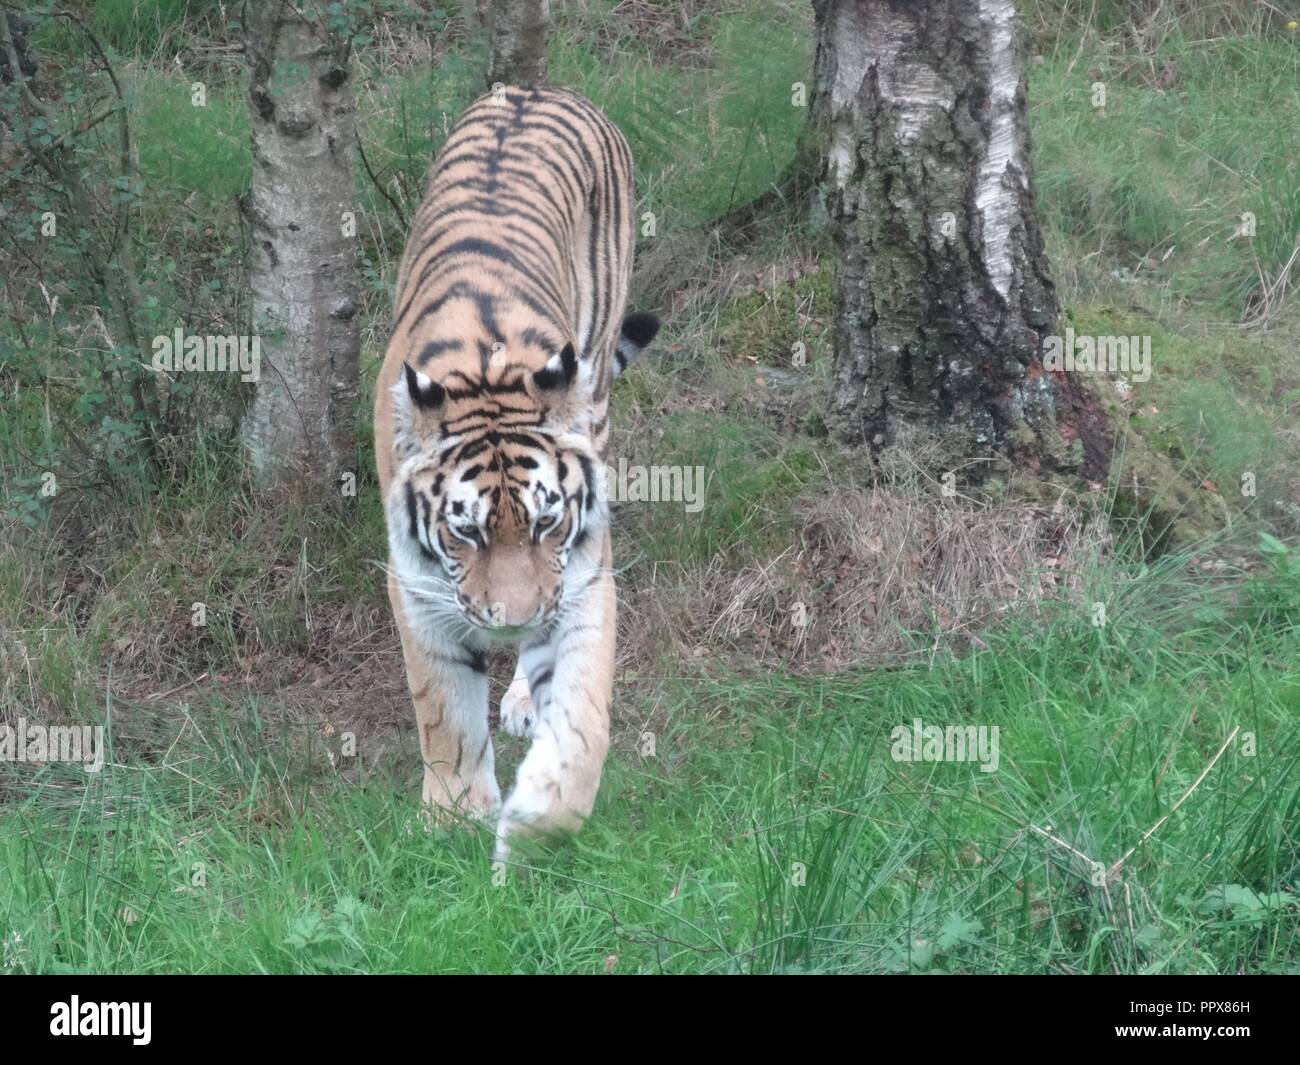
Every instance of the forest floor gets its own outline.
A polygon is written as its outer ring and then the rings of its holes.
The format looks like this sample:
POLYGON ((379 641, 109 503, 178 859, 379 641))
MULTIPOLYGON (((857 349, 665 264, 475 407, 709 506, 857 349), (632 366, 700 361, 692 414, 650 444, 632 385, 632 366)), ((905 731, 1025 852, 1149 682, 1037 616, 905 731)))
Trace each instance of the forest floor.
MULTIPOLYGON (((659 5, 626 1, 562 21, 551 54, 553 80, 587 91, 627 133, 656 233, 638 245, 637 307, 659 309, 666 329, 615 390, 613 461, 703 469, 703 503, 625 501, 614 509, 621 596, 613 748, 593 819, 570 845, 528 856, 529 878, 494 875, 484 835, 424 828, 418 813, 420 765, 398 646, 377 564, 386 551, 363 408, 357 494, 337 512, 259 506, 240 461, 235 389, 204 391, 165 484, 66 493, 34 521, 7 488, 0 555, 0 712, 6 722, 107 724, 112 752, 104 770, 0 761, 0 934, 8 972, 173 972, 1300 972, 1300 549, 1300 319, 1288 266, 1300 226, 1294 115, 1300 112, 1300 41, 1279 25, 1062 24, 1050 4, 1029 4, 1031 124, 1040 207, 1067 322, 1078 334, 1151 337, 1151 379, 1098 382, 1119 432, 1112 482, 1081 493, 1005 470, 979 490, 941 491, 942 443, 910 440, 873 468, 829 443, 821 423, 834 310, 834 261, 825 235, 791 209, 763 218, 740 247, 707 225, 765 190, 783 170, 804 116, 789 91, 811 68, 810 20, 796 2, 659 5), (916 723, 997 730, 997 762, 900 761, 893 730, 916 723), (1248 211, 1256 236, 1235 236, 1248 211)), ((248 180, 246 105, 230 36, 215 22, 136 24, 131 5, 99 4, 99 27, 122 52, 145 191, 138 215, 156 253, 145 268, 160 331, 231 332, 240 319, 238 197, 248 180), (190 105, 194 80, 206 81, 206 106, 190 105)), ((363 358, 368 387, 379 365, 401 227, 388 196, 409 213, 447 120, 476 93, 478 63, 451 23, 435 34, 388 15, 358 54, 361 137, 377 183, 359 175, 367 303, 363 358)), ((16 401, 0 433, 0 466, 16 471, 45 429, 42 396, 4 367, 20 340, 4 333, 0 380, 16 401)), ((508 786, 524 742, 497 732, 499 776, 508 786)), ((50 330, 42 357, 74 359, 83 336, 50 330)), ((5 293, 36 317, 42 297, 10 275, 5 293)), ((494 703, 512 666, 505 655, 495 664, 494 703)), ((32 35, 57 60, 64 41, 32 35)))

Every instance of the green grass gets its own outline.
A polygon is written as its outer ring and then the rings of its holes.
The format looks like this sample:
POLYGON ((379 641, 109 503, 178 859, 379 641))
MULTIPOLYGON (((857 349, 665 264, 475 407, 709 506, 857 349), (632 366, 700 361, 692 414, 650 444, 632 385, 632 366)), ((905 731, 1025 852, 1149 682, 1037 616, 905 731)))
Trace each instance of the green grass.
MULTIPOLYGON (((313 642, 312 612, 320 603, 368 604, 382 599, 382 579, 371 561, 385 557, 386 542, 371 464, 359 468, 357 497, 342 497, 337 509, 286 507, 270 512, 258 504, 245 477, 237 442, 196 434, 182 473, 159 488, 167 504, 158 509, 142 491, 119 501, 124 512, 100 533, 116 546, 102 562, 100 593, 74 616, 53 646, 76 647, 76 658, 144 669, 160 676, 223 668, 271 647, 287 657, 307 653, 313 642), (205 625, 192 625, 194 603, 205 604, 205 625)), ((46 641, 48 615, 32 607, 30 583, 0 583, 0 603, 14 629, 46 641)), ((42 681, 55 687, 78 671, 57 666, 57 660, 42 681)), ((41 565, 28 556, 26 560, 33 571, 41 565)))
POLYGON ((163 37, 176 34, 182 29, 187 20, 197 22, 200 18, 213 19, 219 8, 218 0, 95 0, 92 28, 102 36, 108 44, 126 54, 153 49, 163 37))
POLYGON ((611 459, 610 468, 618 473, 620 460, 633 466, 677 466, 699 470, 705 486, 693 511, 682 505, 638 507, 630 503, 618 519, 632 530, 638 555, 647 560, 671 560, 688 567, 704 565, 718 557, 734 557, 735 552, 756 551, 760 556, 778 544, 789 544, 798 534, 791 506, 800 493, 815 489, 827 479, 811 441, 787 441, 755 417, 664 412, 657 420, 654 442, 645 441, 611 459))
POLYGON ((658 236, 715 218, 759 195, 778 177, 793 154, 794 144, 808 112, 791 104, 791 84, 806 78, 811 62, 810 45, 785 8, 760 9, 723 20, 715 39, 716 61, 710 68, 682 70, 647 62, 612 65, 589 50, 562 49, 552 67, 557 80, 587 93, 607 112, 628 138, 637 167, 641 211, 654 212, 658 236))
MULTIPOLYGON (((630 740, 614 751, 593 820, 572 845, 526 857, 530 878, 494 872, 486 839, 459 830, 424 833, 417 819, 418 765, 407 747, 381 756, 379 737, 358 733, 358 761, 335 775, 326 758, 340 739, 272 723, 253 701, 191 707, 162 754, 145 759, 125 741, 100 776, 57 765, 34 772, 0 819, 0 931, 10 939, 6 964, 21 971, 302 972, 600 972, 615 955, 617 971, 1296 972, 1300 874, 1300 758, 1297 602, 1265 620, 1252 599, 1190 584, 1169 565, 1113 580, 1106 627, 1070 608, 991 637, 988 650, 921 669, 805 680, 776 675, 740 683, 668 682, 654 758, 639 758, 630 740), (926 723, 999 726, 999 769, 891 761, 889 730, 919 717, 926 723), (1135 847, 1107 894, 1090 884, 1091 867, 1035 827, 1108 867, 1135 847), (1193 789, 1234 727, 1243 731, 1193 789)), ((518 756, 518 743, 505 738, 506 761, 518 756)))
MULTIPOLYGON (((791 106, 791 83, 804 78, 811 59, 810 42, 791 48, 801 29, 786 6, 768 5, 755 11, 721 17, 716 28, 714 64, 684 69, 654 61, 635 37, 619 39, 617 57, 593 49, 588 36, 561 22, 551 43, 550 66, 552 81, 582 91, 601 106, 627 137, 636 163, 640 217, 653 212, 655 236, 695 226, 757 196, 775 180, 791 156, 807 110, 791 106)), ((362 67, 360 136, 375 173, 387 182, 395 175, 409 210, 418 205, 428 164, 441 144, 447 124, 481 91, 480 56, 452 51, 434 68, 375 72, 362 67)), ((367 178, 360 187, 363 205, 382 218, 391 210, 367 178)))
POLYGON ((251 165, 246 92, 239 86, 207 86, 204 106, 194 106, 190 79, 147 70, 139 75, 130 89, 129 104, 136 112, 136 136, 141 174, 146 174, 156 193, 171 191, 183 197, 201 197, 208 204, 231 204, 248 189, 251 165))
POLYGON ((1082 50, 1079 41, 1063 35, 1041 65, 1031 68, 1030 91, 1035 170, 1044 226, 1060 248, 1070 246, 1073 259, 1102 251, 1097 267, 1133 273, 1140 270, 1182 310, 1192 300, 1236 317, 1262 269, 1275 273, 1289 259, 1300 224, 1300 182, 1297 178, 1295 117, 1300 111, 1300 38, 1282 34, 1208 41, 1169 36, 1147 55, 1136 56, 1120 48, 1082 50), (1255 235, 1249 239, 1233 239, 1246 211, 1255 215, 1255 235), (1100 81, 1107 89, 1105 109, 1092 106, 1092 86, 1100 81))

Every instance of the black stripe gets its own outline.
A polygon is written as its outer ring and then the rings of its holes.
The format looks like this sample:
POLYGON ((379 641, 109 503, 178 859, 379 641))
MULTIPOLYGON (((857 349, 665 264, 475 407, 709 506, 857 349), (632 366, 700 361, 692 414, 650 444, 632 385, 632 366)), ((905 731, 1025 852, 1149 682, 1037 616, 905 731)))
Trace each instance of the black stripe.
MULTIPOLYGON (((479 193, 495 197, 508 189, 499 178, 472 174, 449 181, 442 181, 431 183, 428 194, 445 200, 451 192, 461 189, 471 189, 479 193)), ((559 211, 561 206, 556 202, 549 188, 539 180, 535 172, 510 168, 501 170, 504 175, 526 181, 539 194, 559 211)), ((574 215, 571 208, 561 212, 572 223, 574 215)))
POLYGON ((423 366, 431 360, 445 353, 459 351, 462 347, 462 341, 455 339, 429 342, 422 349, 416 360, 419 366, 423 366))
POLYGON ((585 455, 577 452, 575 456, 577 458, 582 469, 584 480, 588 494, 585 503, 585 509, 590 510, 593 504, 595 496, 594 483, 594 469, 591 460, 585 455))
MULTIPOLYGON (((438 221, 448 220, 457 215, 470 215, 466 221, 494 227, 498 224, 490 220, 501 219, 526 222, 537 227, 558 248, 563 242, 557 227, 566 223, 565 215, 557 213, 550 218, 540 210, 537 201, 502 192, 492 199, 476 194, 469 200, 443 207, 438 216, 438 221)), ((427 249, 428 241, 422 236, 421 253, 427 249)))
POLYGON ((460 461, 466 461, 473 458, 492 447, 492 442, 485 437, 470 444, 466 445, 460 456, 460 461))
POLYGON ((548 334, 530 326, 521 331, 519 338, 521 344, 539 348, 549 354, 558 353, 564 342, 553 334, 548 334))
MULTIPOLYGON (((419 519, 417 511, 417 499, 416 494, 409 480, 405 485, 407 511, 410 524, 410 535, 422 555, 432 561, 436 561, 436 557, 425 545, 419 536, 419 519)), ((428 505, 421 495, 420 500, 427 512, 428 505)))
POLYGON ((590 128, 584 130, 577 127, 570 119, 577 116, 561 107, 554 110, 541 110, 530 116, 525 128, 531 131, 544 131, 566 148, 586 165, 592 178, 596 175, 596 163, 586 143, 590 128))
MULTIPOLYGON (((421 312, 415 323, 408 327, 408 331, 426 316, 437 313, 444 305, 454 299, 469 298, 478 290, 468 281, 461 279, 455 281, 421 312)), ((423 275, 416 283, 408 283, 409 292, 394 321, 394 332, 411 309, 417 296, 426 295, 423 291, 423 275)))
MULTIPOLYGON (((426 260, 420 276, 422 280, 428 273, 430 268, 441 264, 441 258, 452 253, 448 247, 436 248, 438 243, 460 229, 468 229, 471 235, 486 228, 497 234, 507 233, 519 249, 527 251, 533 259, 533 265, 540 265, 553 270, 557 264, 558 249, 549 231, 541 238, 516 224, 516 212, 511 212, 504 220, 490 221, 477 217, 454 219, 423 237, 417 257, 431 254, 431 258, 426 260), (539 255, 550 260, 542 263, 536 262, 539 255)), ((454 214, 455 210, 448 210, 447 215, 454 214)))
POLYGON ((477 237, 465 237, 439 250, 436 254, 441 258, 464 254, 482 256, 512 267, 527 280, 552 299, 558 309, 563 309, 563 300, 552 279, 539 273, 531 266, 525 264, 516 252, 492 241, 477 237))
POLYGON ((500 434, 501 441, 518 444, 537 449, 545 449, 545 444, 541 439, 525 433, 515 432, 504 432, 500 434))

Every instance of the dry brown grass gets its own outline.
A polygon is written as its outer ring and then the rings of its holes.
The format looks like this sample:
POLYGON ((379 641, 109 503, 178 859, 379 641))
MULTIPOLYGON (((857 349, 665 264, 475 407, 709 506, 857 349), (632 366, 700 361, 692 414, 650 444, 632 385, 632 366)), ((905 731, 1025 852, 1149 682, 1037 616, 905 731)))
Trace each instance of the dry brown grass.
POLYGON ((987 503, 885 486, 841 489, 828 496, 803 498, 796 505, 802 532, 799 541, 769 558, 714 559, 701 569, 656 564, 649 580, 624 593, 622 666, 631 671, 688 676, 723 670, 740 674, 778 669, 802 673, 899 664, 946 646, 961 651, 978 640, 978 633, 1043 600, 1070 596, 1080 588, 1082 570, 1111 546, 1105 529, 1065 503, 1048 509, 1017 503, 987 503))
MULTIPOLYGON (((596 25, 596 36, 602 48, 617 49, 623 39, 632 38, 642 43, 651 42, 658 62, 670 62, 679 67, 705 66, 711 62, 713 43, 710 35, 699 33, 696 24, 703 18, 714 18, 743 12, 747 6, 745 0, 674 0, 666 3, 661 0, 620 0, 596 25)), ((568 0, 558 7, 563 20, 579 28, 592 24, 594 11, 590 0, 568 0)))

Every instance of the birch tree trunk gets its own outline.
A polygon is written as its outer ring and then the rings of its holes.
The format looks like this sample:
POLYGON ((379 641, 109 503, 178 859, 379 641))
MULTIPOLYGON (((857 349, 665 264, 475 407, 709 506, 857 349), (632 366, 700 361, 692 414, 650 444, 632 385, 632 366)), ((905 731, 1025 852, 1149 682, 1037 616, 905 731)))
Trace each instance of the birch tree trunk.
POLYGON ((840 439, 877 449, 892 442, 905 424, 935 425, 965 441, 969 454, 1001 451, 1029 466, 1103 479, 1109 457, 1104 413, 1078 381, 1042 368, 1044 337, 1056 331, 1059 311, 1039 229, 1030 165, 1025 77, 1013 0, 820 0, 828 8, 819 22, 819 91, 826 90, 829 131, 826 183, 832 229, 840 254, 839 298, 830 422, 840 439))
POLYGON ((259 0, 245 5, 245 45, 250 68, 250 118, 253 160, 251 186, 243 206, 251 231, 250 279, 254 334, 260 341, 261 367, 254 400, 244 419, 244 437, 259 487, 270 489, 301 486, 320 494, 338 492, 339 477, 355 468, 353 428, 358 386, 359 342, 359 280, 355 256, 354 181, 355 113, 345 44, 326 28, 325 0, 286 3, 279 0, 259 0))
POLYGON ((487 0, 486 5, 491 43, 488 83, 530 86, 544 83, 547 75, 547 47, 550 12, 550 0, 487 0))

